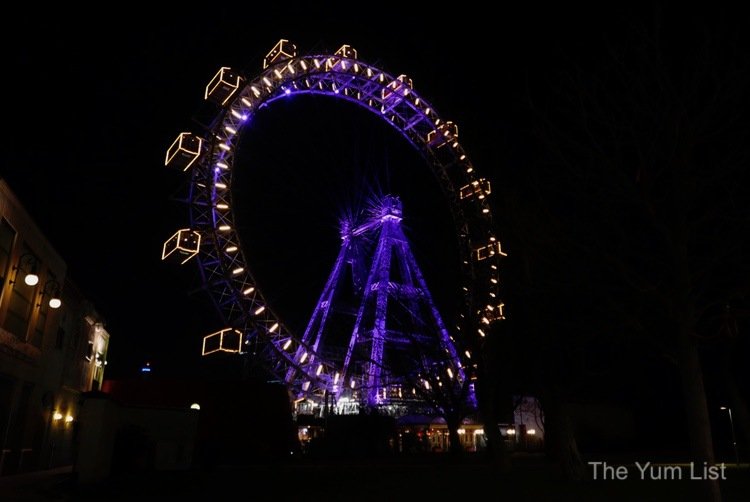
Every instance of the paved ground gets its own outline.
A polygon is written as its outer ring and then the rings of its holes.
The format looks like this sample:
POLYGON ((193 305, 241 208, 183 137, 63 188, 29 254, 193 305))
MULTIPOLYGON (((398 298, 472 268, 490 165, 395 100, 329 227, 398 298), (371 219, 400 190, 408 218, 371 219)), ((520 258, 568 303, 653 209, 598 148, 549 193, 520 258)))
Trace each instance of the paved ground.
MULTIPOLYGON (((388 501, 439 500, 588 501, 699 501, 699 482, 689 480, 677 481, 591 481, 575 484, 563 482, 552 467, 540 459, 516 459, 510 474, 501 474, 497 467, 479 459, 467 459, 456 461, 445 457, 417 459, 380 461, 276 463, 216 468, 210 471, 168 472, 133 475, 111 480, 100 485, 82 486, 75 483, 73 473, 68 469, 0 478, 0 502, 73 501, 160 501, 173 500, 240 501, 388 501)), ((724 501, 750 501, 750 468, 737 469, 729 467, 726 480, 721 483, 724 501)))

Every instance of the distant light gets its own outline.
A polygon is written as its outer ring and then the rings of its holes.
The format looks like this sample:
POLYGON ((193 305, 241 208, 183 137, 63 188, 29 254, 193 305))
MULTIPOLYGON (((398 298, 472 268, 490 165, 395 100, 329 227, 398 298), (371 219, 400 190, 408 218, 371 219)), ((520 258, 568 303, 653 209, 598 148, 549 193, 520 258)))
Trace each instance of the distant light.
POLYGON ((65 418, 65 422, 68 423, 69 423, 73 422, 74 418, 73 416, 69 415, 68 414, 65 418))
POLYGON ((244 295, 248 295, 254 291, 255 289, 255 288, 251 286, 244 290, 243 293, 244 295))
POLYGON ((62 419, 63 417, 62 413, 59 412, 59 411, 55 411, 53 415, 53 420, 57 421, 62 419))
POLYGON ((254 311, 254 315, 258 315, 264 311, 265 310, 265 306, 260 306, 254 311))
POLYGON ((508 435, 514 435, 516 434, 516 430, 512 428, 508 428, 506 432, 508 435))
POLYGON ((720 410, 726 410, 727 408, 726 406, 722 406, 721 405, 720 410))
POLYGON ((277 323, 274 323, 269 330, 269 332, 273 333, 274 332, 278 329, 279 325, 278 321, 277 323))
POLYGON ((222 225, 218 227, 219 232, 220 231, 228 231, 232 228, 228 225, 222 225))
POLYGON ((287 88, 285 90, 284 88, 284 93, 287 95, 291 94, 291 90, 287 88))
POLYGON ((142 367, 141 370, 142 373, 147 373, 151 372, 151 369, 148 367, 142 367))
POLYGON ((54 297, 50 299, 48 303, 50 308, 55 309, 59 308, 60 307, 62 303, 60 298, 59 298, 54 297))
POLYGON ((193 403, 190 405, 190 409, 195 410, 200 410, 201 408, 199 403, 193 403))
POLYGON ((536 430, 534 429, 528 429, 527 431, 527 435, 534 435, 536 434, 536 430))
POLYGON ((39 282, 39 276, 34 273, 30 273, 25 276, 24 281, 28 286, 34 286, 38 284, 39 282))

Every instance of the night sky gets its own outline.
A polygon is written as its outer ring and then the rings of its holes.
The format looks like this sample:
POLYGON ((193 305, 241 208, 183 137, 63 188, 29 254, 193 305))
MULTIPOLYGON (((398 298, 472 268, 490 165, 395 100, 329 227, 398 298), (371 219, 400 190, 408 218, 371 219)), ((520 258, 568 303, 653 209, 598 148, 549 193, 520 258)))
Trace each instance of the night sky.
MULTIPOLYGON (((198 362, 202 335, 223 327, 207 295, 195 291, 199 278, 194 262, 181 266, 160 261, 161 245, 174 231, 187 225, 187 208, 171 199, 185 177, 163 166, 164 152, 179 132, 199 129, 191 120, 202 111, 203 88, 221 65, 256 74, 262 67, 262 58, 280 37, 295 42, 300 52, 333 51, 346 42, 358 49, 360 58, 395 74, 408 73, 419 93, 432 102, 443 118, 457 122, 463 143, 481 174, 492 181, 496 216, 506 207, 501 194, 525 183, 526 165, 539 159, 530 139, 527 103, 534 84, 551 82, 572 62, 596 67, 603 41, 617 37, 625 19, 653 17, 653 12, 604 11, 502 7, 506 14, 490 20, 483 11, 438 13, 435 22, 400 14, 385 5, 368 18, 338 12, 330 15, 293 10, 265 13, 209 7, 162 16, 144 12, 125 12, 90 23, 72 11, 35 13, 10 21, 23 38, 3 32, 5 119, 1 173, 68 265, 68 274, 104 316, 111 338, 108 377, 134 376, 145 361, 151 361, 157 375, 189 374, 198 362)), ((350 104, 320 98, 302 97, 273 104, 244 132, 234 188, 245 253, 264 294, 293 328, 300 329, 311 311, 338 250, 337 221, 342 212, 379 193, 396 192, 404 199, 407 231, 438 304, 449 319, 453 314, 457 276, 455 239, 444 200, 426 164, 389 127, 350 104)), ((674 45, 681 44, 684 27, 709 13, 665 10, 666 29, 675 32, 674 45)), ((733 19, 732 13, 710 13, 718 18, 733 19)))

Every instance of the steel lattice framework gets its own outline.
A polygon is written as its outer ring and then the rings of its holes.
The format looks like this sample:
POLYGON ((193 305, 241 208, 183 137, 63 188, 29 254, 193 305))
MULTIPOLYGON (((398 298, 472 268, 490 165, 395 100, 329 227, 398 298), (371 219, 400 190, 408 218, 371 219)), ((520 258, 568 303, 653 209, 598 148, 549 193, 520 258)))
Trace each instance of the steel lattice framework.
POLYGON ((189 177, 189 228, 180 230, 165 243, 162 258, 178 252, 185 262, 194 256, 199 265, 203 283, 226 322, 227 328, 204 338, 204 354, 213 351, 243 352, 243 344, 256 343, 257 355, 280 380, 291 374, 297 375, 288 385, 296 397, 318 398, 333 390, 335 377, 341 370, 290 331, 267 302, 258 287, 244 256, 232 209, 232 176, 235 153, 243 127, 260 107, 296 94, 314 94, 349 101, 368 110, 394 128, 422 155, 438 180, 450 206, 460 246, 465 304, 457 330, 462 336, 466 350, 460 355, 466 368, 476 368, 476 361, 471 359, 472 351, 480 348, 488 326, 504 317, 499 294, 499 260, 505 255, 495 234, 491 209, 487 197, 491 191, 489 181, 479 176, 470 158, 459 141, 457 125, 441 118, 433 105, 415 92, 411 79, 404 75, 394 75, 359 60, 354 49, 346 44, 332 54, 298 55, 295 45, 283 39, 266 55, 262 71, 255 77, 249 78, 227 67, 222 67, 207 86, 204 97, 217 105, 217 115, 203 135, 182 132, 167 151, 165 165, 185 170, 189 177))
MULTIPOLYGON (((476 404, 474 387, 468 379, 454 338, 450 335, 436 306, 401 225, 402 205, 398 196, 389 195, 371 200, 367 215, 341 220, 341 247, 333 267, 302 337, 302 344, 342 371, 334 375, 333 388, 329 390, 337 413, 356 412, 363 408, 397 416, 415 413, 443 411, 447 408, 473 409, 476 404)), ((296 372, 290 369, 285 381, 292 385, 296 378, 296 372)), ((295 361, 302 357, 301 347, 295 355, 295 361)))

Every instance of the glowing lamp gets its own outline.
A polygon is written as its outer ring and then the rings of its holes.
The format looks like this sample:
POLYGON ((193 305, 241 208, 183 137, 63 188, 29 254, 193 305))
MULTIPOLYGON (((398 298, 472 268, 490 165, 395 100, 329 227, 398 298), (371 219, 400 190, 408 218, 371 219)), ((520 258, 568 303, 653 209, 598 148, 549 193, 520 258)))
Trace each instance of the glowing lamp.
MULTIPOLYGON (((32 253, 24 253, 19 259, 19 264, 13 268, 18 272, 15 273, 23 273, 24 283, 29 286, 36 286, 39 282, 40 279, 37 273, 37 266, 38 264, 37 259, 32 253)), ((11 281, 12 284, 15 281, 11 281)))
POLYGON ((41 299, 46 296, 50 297, 47 303, 50 308, 55 309, 59 308, 62 304, 60 296, 60 285, 55 279, 51 279, 47 281, 39 294, 40 300, 36 307, 42 307, 41 299))

